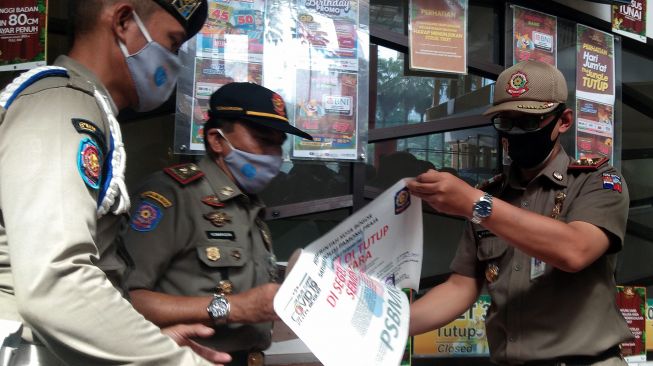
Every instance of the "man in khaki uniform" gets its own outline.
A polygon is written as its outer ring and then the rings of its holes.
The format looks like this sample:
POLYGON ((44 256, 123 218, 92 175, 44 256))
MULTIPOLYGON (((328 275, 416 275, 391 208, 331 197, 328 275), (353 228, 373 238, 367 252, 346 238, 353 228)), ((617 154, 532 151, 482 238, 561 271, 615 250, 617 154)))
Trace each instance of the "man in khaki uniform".
POLYGON ((603 159, 574 160, 560 147, 559 136, 569 130, 573 123, 573 112, 566 107, 567 86, 563 76, 555 67, 535 61, 524 61, 499 74, 494 93, 494 105, 486 111, 503 139, 507 142, 512 164, 506 176, 499 176, 484 187, 486 192, 468 185, 451 174, 429 171, 408 184, 409 189, 440 212, 469 218, 470 222, 461 240, 451 267, 453 272, 448 280, 432 289, 411 306, 410 334, 418 334, 445 325, 471 306, 485 283, 493 301, 485 320, 492 361, 499 364, 552 365, 625 365, 617 345, 633 337, 615 304, 615 253, 622 249, 629 203, 627 188, 619 173, 603 159))
POLYGON ((130 223, 122 237, 125 245, 136 265, 127 282, 134 307, 159 326, 198 321, 216 327, 215 335, 202 343, 230 353, 234 365, 263 365, 263 350, 270 346, 272 320, 277 319, 271 303, 279 285, 275 284, 276 266, 269 230, 261 218, 263 206, 257 195, 278 172, 281 166, 282 145, 288 132, 311 140, 311 136, 289 124, 283 99, 277 94, 254 83, 230 83, 217 90, 210 98, 210 117, 204 126, 206 154, 198 164, 183 164, 167 168, 147 179, 133 198, 135 203, 130 223))
POLYGON ((101 364, 166 365, 199 365, 230 361, 229 357, 189 341, 186 337, 211 335, 213 331, 202 325, 172 327, 165 332, 180 343, 190 345, 212 361, 205 361, 187 347, 182 348, 139 314, 120 294, 121 277, 126 267, 124 249, 114 245, 120 216, 129 209, 129 200, 124 183, 125 153, 116 116, 119 110, 128 106, 140 111, 152 110, 165 101, 174 88, 179 62, 174 52, 201 28, 207 13, 207 1, 143 0, 85 0, 76 2, 76 34, 70 57, 62 56, 56 60, 56 67, 39 68, 24 74, 8 86, 0 95, 0 296, 1 364, 18 365, 97 365, 101 364))

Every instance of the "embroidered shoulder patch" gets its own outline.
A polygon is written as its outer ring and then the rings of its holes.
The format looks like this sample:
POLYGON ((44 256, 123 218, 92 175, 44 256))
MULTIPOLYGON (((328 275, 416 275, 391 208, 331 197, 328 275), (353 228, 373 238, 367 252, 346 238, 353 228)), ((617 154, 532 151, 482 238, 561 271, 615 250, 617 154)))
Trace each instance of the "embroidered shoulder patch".
POLYGON ((615 174, 605 173, 604 172, 602 176, 603 180, 603 189, 606 189, 616 191, 620 193, 622 192, 622 181, 620 176, 615 174))
POLYGON ((574 161, 568 166, 568 170, 577 171, 595 171, 610 160, 606 157, 601 158, 582 158, 574 161))
POLYGON ((191 163, 187 164, 182 164, 170 167, 164 169, 164 172, 183 185, 188 184, 204 176, 204 174, 197 165, 191 163))
POLYGON ((71 123, 78 133, 86 134, 93 138, 97 143, 101 149, 102 152, 106 152, 106 142, 105 137, 101 129, 92 122, 84 119, 76 118, 72 118, 71 123))
POLYGON ((102 153, 96 142, 90 138, 83 138, 80 142, 77 160, 79 173, 86 184, 93 189, 98 189, 100 185, 102 153))
POLYGON ((140 196, 143 198, 148 198, 153 200, 158 203, 165 208, 168 208, 172 206, 172 202, 164 196, 163 195, 153 191, 145 191, 147 192, 143 192, 140 196))
POLYGON ((157 226, 163 216, 161 209, 154 204, 143 200, 139 206, 136 211, 131 221, 130 226, 134 230, 142 232, 148 232, 154 230, 157 226))

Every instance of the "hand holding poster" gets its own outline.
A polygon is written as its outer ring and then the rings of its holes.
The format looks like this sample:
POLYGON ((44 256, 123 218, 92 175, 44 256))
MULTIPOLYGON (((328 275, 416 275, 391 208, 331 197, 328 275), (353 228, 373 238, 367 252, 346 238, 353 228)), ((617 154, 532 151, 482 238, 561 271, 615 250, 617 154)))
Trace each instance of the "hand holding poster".
POLYGON ((346 365, 399 365, 408 336, 409 314, 409 301, 399 287, 417 288, 419 284, 422 255, 422 235, 421 200, 408 192, 404 182, 400 181, 328 233, 305 248, 274 299, 274 308, 278 315, 302 340, 325 366, 346 365))

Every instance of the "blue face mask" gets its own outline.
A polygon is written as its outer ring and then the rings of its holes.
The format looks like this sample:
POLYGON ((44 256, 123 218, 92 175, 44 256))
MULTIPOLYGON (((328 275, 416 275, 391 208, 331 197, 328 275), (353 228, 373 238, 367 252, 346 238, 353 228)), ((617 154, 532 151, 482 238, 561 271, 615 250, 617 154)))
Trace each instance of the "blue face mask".
POLYGON ((235 148, 228 140, 220 129, 217 130, 231 148, 231 152, 224 157, 225 162, 239 185, 245 192, 256 194, 262 191, 267 185, 279 172, 283 161, 281 155, 266 155, 249 153, 235 148))
POLYGON ((153 40, 138 15, 134 12, 134 19, 137 25, 148 42, 144 47, 133 55, 129 55, 127 48, 120 40, 118 42, 121 50, 125 56, 130 73, 135 86, 138 98, 138 104, 134 109, 138 112, 146 112, 155 109, 164 103, 170 96, 174 90, 181 65, 178 56, 168 50, 153 40))

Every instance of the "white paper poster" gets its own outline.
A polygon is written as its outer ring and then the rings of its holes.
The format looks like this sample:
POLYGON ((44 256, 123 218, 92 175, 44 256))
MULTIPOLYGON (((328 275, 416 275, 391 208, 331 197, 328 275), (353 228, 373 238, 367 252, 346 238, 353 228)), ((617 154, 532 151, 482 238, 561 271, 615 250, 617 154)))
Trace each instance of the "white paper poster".
POLYGON ((398 365, 403 354, 408 336, 409 314, 409 301, 400 288, 418 288, 421 273, 423 234, 421 199, 411 195, 402 179, 362 209, 357 212, 328 233, 305 248, 274 299, 274 308, 282 320, 294 331, 325 366, 356 365, 398 365))

